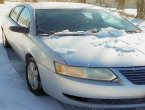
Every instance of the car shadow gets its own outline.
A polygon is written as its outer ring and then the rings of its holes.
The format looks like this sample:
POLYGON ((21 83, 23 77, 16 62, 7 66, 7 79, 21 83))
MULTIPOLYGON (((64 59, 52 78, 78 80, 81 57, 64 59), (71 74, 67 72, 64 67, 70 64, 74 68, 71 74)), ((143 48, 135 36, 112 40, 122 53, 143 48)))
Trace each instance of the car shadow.
POLYGON ((23 77, 24 80, 25 74, 25 65, 19 57, 12 48, 6 48, 6 51, 9 59, 12 65, 16 71, 16 72, 19 76, 23 77))

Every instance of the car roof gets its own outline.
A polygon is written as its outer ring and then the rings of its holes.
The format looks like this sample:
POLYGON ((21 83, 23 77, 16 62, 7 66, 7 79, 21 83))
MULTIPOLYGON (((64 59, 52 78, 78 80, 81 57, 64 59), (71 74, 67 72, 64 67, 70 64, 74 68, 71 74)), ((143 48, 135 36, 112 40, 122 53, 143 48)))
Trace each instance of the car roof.
POLYGON ((89 4, 82 3, 78 3, 66 2, 39 2, 37 3, 32 3, 26 4, 24 5, 28 5, 34 8, 35 9, 104 9, 101 7, 89 4))

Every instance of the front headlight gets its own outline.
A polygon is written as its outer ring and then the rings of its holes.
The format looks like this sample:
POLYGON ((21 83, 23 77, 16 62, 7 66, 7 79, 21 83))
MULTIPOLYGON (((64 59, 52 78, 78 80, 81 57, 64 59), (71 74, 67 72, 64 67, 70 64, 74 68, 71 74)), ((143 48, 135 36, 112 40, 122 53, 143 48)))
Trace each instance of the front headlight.
POLYGON ((89 68, 77 67, 73 67, 57 63, 55 63, 56 71, 58 74, 66 75, 69 76, 78 78, 89 79, 103 81, 115 81, 117 80, 117 76, 110 70, 106 68, 105 69, 103 68, 89 68))

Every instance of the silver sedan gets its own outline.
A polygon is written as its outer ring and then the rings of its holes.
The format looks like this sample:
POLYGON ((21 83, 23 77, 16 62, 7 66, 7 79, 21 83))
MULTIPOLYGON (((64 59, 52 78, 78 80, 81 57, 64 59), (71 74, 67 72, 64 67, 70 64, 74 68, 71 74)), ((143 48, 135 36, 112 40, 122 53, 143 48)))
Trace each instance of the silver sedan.
POLYGON ((4 48, 11 46, 25 63, 26 65, 26 78, 29 89, 36 95, 42 95, 46 93, 62 102, 74 105, 88 107, 115 108, 121 108, 145 106, 145 53, 144 48, 135 42, 135 38, 138 39, 144 39, 144 34, 141 33, 141 30, 125 19, 103 8, 87 4, 71 3, 63 3, 42 3, 26 4, 15 6, 6 17, 2 26, 2 35, 4 48), (107 34, 108 32, 110 37, 106 37, 107 34), (119 35, 124 32, 126 34, 119 35), (123 37, 115 37, 118 35, 123 37), (135 37, 139 35, 139 38, 135 37))

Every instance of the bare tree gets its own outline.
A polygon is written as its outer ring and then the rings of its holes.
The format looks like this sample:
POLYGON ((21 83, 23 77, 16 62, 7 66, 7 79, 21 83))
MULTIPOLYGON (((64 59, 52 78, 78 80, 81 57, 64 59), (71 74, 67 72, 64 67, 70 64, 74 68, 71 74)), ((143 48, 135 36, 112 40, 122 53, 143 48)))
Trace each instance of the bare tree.
POLYGON ((135 17, 140 18, 145 18, 145 0, 137 0, 137 16, 135 17))
POLYGON ((24 2, 37 2, 37 0, 24 0, 24 2))
POLYGON ((4 0, 0 0, 0 4, 4 4, 4 0))
POLYGON ((125 0, 117 0, 118 4, 118 9, 119 9, 123 10, 125 7, 125 0))
MULTIPOLYGON (((86 0, 77 0, 77 2, 82 3, 86 3, 86 0)), ((67 1, 68 0, 66 0, 66 1, 67 1)))
POLYGON ((86 0, 81 0, 82 3, 86 3, 86 0))
POLYGON ((79 0, 80 3, 86 3, 86 0, 79 0))
POLYGON ((99 4, 101 7, 104 3, 105 5, 105 1, 103 0, 96 0, 96 3, 100 3, 99 4))

